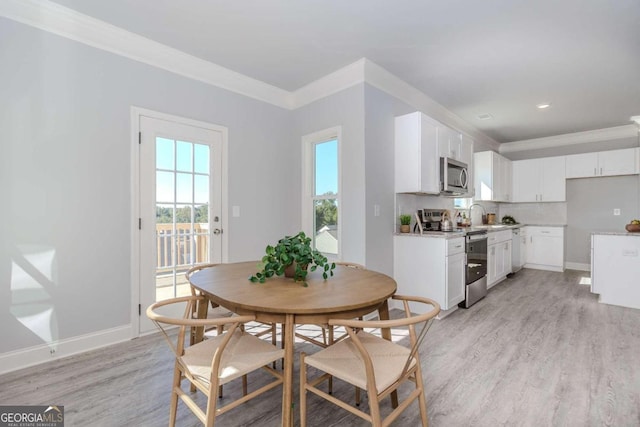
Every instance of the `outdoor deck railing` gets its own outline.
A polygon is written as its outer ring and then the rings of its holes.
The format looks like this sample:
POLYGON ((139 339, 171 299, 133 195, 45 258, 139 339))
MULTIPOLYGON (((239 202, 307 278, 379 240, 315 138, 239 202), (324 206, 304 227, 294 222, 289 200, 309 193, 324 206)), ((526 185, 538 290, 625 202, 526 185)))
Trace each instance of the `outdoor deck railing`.
POLYGON ((193 228, 191 223, 179 223, 175 224, 175 233, 173 224, 168 224, 160 223, 156 225, 157 272, 171 269, 175 266, 186 266, 208 262, 209 244, 209 225, 205 223, 199 223, 193 224, 193 228))

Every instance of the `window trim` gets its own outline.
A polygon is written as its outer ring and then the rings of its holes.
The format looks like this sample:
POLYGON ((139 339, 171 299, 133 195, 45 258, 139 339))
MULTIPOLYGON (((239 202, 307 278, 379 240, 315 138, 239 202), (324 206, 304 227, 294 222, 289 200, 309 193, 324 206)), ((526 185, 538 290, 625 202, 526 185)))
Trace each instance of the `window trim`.
POLYGON ((301 214, 302 230, 315 241, 315 236, 313 230, 314 215, 313 202, 314 198, 319 199, 313 194, 315 175, 314 148, 316 144, 327 142, 333 140, 337 140, 337 168, 338 178, 337 183, 338 187, 337 192, 337 197, 326 197, 328 198, 336 198, 338 207, 337 236, 338 234, 338 252, 336 255, 332 254, 323 254, 330 259, 340 260, 342 255, 342 186, 342 126, 336 126, 302 136, 302 177, 303 181, 301 214))

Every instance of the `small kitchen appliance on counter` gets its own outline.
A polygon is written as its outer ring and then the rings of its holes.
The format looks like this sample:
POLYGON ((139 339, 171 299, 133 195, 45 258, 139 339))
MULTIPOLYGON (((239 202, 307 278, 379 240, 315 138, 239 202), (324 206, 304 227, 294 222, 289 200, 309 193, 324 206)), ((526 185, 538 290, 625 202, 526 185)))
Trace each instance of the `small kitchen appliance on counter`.
POLYGON ((454 223, 449 214, 449 211, 441 209, 428 209, 419 209, 416 213, 416 223, 413 231, 416 232, 436 231, 449 232, 458 231, 454 225, 454 223))

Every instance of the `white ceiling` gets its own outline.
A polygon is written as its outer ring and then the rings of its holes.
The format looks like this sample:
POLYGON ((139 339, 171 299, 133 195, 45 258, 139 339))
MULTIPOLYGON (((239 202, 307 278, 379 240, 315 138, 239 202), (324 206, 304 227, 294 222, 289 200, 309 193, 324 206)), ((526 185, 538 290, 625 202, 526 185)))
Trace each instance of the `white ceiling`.
POLYGON ((195 56, 289 91, 296 90, 334 71, 365 57, 409 83, 498 142, 507 142, 624 125, 628 125, 630 116, 640 115, 640 0, 401 0, 237 0, 55 0, 60 4, 195 56), (542 102, 552 102, 552 108, 540 111, 534 106, 542 102), (479 120, 477 116, 487 112, 494 117, 490 120, 479 120))

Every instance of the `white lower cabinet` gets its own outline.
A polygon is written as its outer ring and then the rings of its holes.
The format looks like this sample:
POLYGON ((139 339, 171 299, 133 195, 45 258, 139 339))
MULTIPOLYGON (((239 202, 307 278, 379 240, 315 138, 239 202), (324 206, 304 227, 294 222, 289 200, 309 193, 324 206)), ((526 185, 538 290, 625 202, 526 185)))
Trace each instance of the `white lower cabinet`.
POLYGON ((457 307, 458 303, 463 301, 465 296, 465 274, 466 258, 464 237, 459 237, 448 239, 437 237, 425 237, 417 235, 409 235, 407 236, 394 236, 394 277, 398 286, 397 293, 401 295, 412 295, 430 298, 438 302, 443 310, 449 310, 457 307))
POLYGON ((640 236, 634 235, 592 235, 591 292, 600 294, 599 301, 604 303, 640 309, 640 282, 638 278, 640 274, 640 236))
POLYGON ((564 227, 527 226, 526 231, 528 240, 526 250, 526 262, 524 267, 538 269, 556 271, 564 271, 564 249, 565 245, 564 238, 564 227))
POLYGON ((512 273, 512 237, 511 230, 506 230, 502 231, 488 233, 487 253, 488 251, 487 268, 487 287, 489 288, 493 286, 506 278, 507 274, 512 273))
POLYGON ((450 255, 446 257, 446 272, 447 294, 447 307, 453 307, 465 299, 465 285, 466 262, 465 263, 466 253, 459 253, 454 255, 450 255))

